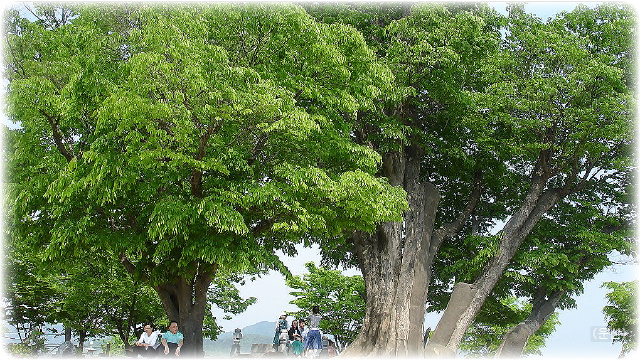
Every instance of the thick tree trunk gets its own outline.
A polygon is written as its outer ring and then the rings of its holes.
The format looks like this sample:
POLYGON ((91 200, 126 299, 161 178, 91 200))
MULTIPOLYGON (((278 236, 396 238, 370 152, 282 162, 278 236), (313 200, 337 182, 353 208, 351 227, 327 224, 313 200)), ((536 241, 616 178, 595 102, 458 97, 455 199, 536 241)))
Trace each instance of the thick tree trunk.
POLYGON ((204 355, 202 329, 204 320, 204 316, 207 306, 206 296, 215 270, 209 270, 210 266, 206 266, 198 265, 198 270, 193 278, 178 277, 173 283, 160 284, 154 287, 161 299, 166 312, 170 321, 177 321, 179 330, 184 335, 184 344, 181 350, 181 354, 192 357, 201 357, 204 355))
POLYGON ((410 209, 405 213, 404 222, 380 224, 374 234, 356 233, 352 236, 365 283, 367 296, 365 318, 360 334, 343 354, 351 356, 410 356, 419 354, 422 348, 422 329, 427 292, 430 276, 429 251, 439 195, 437 190, 432 184, 420 182, 420 156, 407 157, 404 153, 385 155, 383 164, 385 175, 392 185, 402 185, 407 192, 410 209))
POLYGON ((496 353, 496 358, 512 358, 521 356, 529 338, 544 324, 555 311, 558 303, 565 292, 561 291, 555 292, 547 297, 545 289, 541 288, 532 301, 533 305, 532 310, 528 318, 510 330, 505 336, 502 343, 496 353))
POLYGON ((420 149, 410 147, 401 153, 386 154, 383 158, 383 174, 393 186, 403 186, 407 194, 409 210, 405 212, 403 223, 386 223, 379 225, 375 234, 355 233, 352 237, 365 283, 367 296, 365 317, 361 331, 356 339, 343 354, 350 356, 416 356, 423 354, 423 326, 428 287, 431 276, 431 266, 440 245, 447 238, 458 232, 469 218, 479 198, 481 173, 475 173, 471 196, 465 208, 453 222, 445 224, 435 231, 434 226, 440 195, 434 184, 422 181, 421 166, 422 154, 420 149))
POLYGON ((454 288, 451 299, 444 313, 437 326, 425 352, 427 356, 453 356, 457 351, 459 345, 465 333, 501 276, 506 267, 524 239, 530 232, 543 215, 547 211, 561 199, 564 193, 558 189, 545 189, 547 179, 544 175, 535 178, 523 204, 505 225, 501 235, 501 240, 498 253, 487 265, 478 279, 472 284, 457 284, 454 288))

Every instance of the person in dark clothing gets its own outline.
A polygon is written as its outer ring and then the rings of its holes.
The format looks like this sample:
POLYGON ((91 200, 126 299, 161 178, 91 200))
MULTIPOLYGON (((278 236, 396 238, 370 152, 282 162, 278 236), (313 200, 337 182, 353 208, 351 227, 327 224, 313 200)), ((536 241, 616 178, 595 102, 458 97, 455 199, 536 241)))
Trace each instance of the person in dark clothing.
POLYGON ((298 325, 298 320, 294 320, 293 319, 292 324, 288 331, 289 340, 292 341, 296 340, 294 338, 294 337, 296 334, 301 335, 301 333, 300 329, 298 325))

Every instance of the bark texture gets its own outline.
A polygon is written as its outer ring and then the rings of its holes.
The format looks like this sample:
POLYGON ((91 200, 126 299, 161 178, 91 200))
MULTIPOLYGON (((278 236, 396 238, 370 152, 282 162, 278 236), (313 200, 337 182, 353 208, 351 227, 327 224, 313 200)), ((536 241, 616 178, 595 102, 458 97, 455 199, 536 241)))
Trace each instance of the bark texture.
POLYGON ((510 330, 505 336, 502 343, 496 353, 496 358, 506 358, 521 357, 528 340, 533 335, 534 335, 555 311, 558 303, 565 291, 558 291, 547 296, 545 289, 540 289, 532 301, 533 305, 532 310, 528 318, 510 330))
POLYGON ((409 356, 418 354, 422 347, 422 328, 430 271, 427 255, 429 251, 439 196, 437 189, 432 184, 420 182, 420 158, 419 154, 395 153, 385 155, 383 161, 384 174, 394 186, 400 185, 406 190, 410 209, 404 214, 404 222, 390 222, 379 225, 375 234, 356 233, 352 235, 367 291, 365 318, 361 332, 347 350, 345 355, 361 356, 371 355, 380 356, 409 356))
POLYGON ((388 154, 383 157, 383 176, 387 177, 393 186, 403 186, 408 195, 409 210, 404 213, 404 222, 382 223, 374 234, 354 233, 352 237, 365 283, 367 296, 365 317, 361 331, 356 339, 343 354, 350 356, 392 356, 404 357, 421 355, 423 351, 423 326, 428 287, 431 276, 431 264, 442 241, 459 229, 472 211, 479 195, 479 184, 475 186, 469 204, 456 220, 437 229, 433 229, 440 197, 439 192, 433 184, 422 180, 421 165, 422 153, 416 148, 408 148, 403 152, 388 154))
POLYGON ((194 357, 204 357, 202 329, 207 302, 206 300, 207 292, 212 280, 212 273, 200 267, 198 273, 192 278, 178 277, 174 283, 167 283, 154 286, 154 288, 159 295, 170 321, 177 321, 179 330, 184 335, 184 344, 181 350, 181 354, 194 357))

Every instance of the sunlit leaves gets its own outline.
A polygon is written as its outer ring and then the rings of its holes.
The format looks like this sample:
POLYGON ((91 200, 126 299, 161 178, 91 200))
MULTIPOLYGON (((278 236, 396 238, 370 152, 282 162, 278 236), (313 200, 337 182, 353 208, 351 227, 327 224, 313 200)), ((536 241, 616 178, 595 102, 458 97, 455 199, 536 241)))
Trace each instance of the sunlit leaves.
POLYGON ((54 31, 14 18, 17 29, 8 40, 17 48, 9 62, 15 69, 9 81, 9 114, 26 129, 17 139, 14 156, 17 185, 38 173, 38 169, 17 167, 21 161, 45 166, 50 173, 38 187, 17 187, 15 205, 24 219, 34 212, 32 198, 41 197, 47 205, 37 209, 56 219, 46 241, 48 257, 55 258, 91 243, 131 258, 132 263, 157 272, 149 275, 154 279, 164 279, 168 272, 187 273, 195 261, 247 271, 253 266, 272 267, 279 265, 271 252, 311 236, 334 236, 356 228, 371 230, 378 222, 397 218, 405 205, 404 193, 373 177, 381 162, 379 153, 350 141, 357 112, 378 107, 377 101, 391 88, 392 72, 379 63, 359 32, 349 26, 318 24, 298 6, 209 4, 192 6, 79 6, 78 16, 54 31), (29 157, 41 153, 41 161, 29 157))
POLYGON ((289 293, 296 298, 291 302, 302 310, 294 315, 299 319, 304 319, 310 315, 313 306, 318 306, 322 316, 320 327, 324 333, 331 334, 343 345, 351 343, 355 338, 363 322, 365 309, 365 295, 364 282, 361 276, 345 276, 340 271, 317 267, 314 263, 310 262, 305 265, 308 272, 301 276, 295 276, 287 279, 287 285, 293 290, 289 293))
POLYGON ((620 355, 623 356, 632 350, 637 348, 637 329, 636 325, 637 319, 637 293, 638 281, 616 283, 618 282, 607 282, 602 285, 610 291, 607 295, 608 304, 603 308, 603 312, 608 321, 607 328, 614 333, 613 342, 618 342, 622 343, 622 349, 620 355))

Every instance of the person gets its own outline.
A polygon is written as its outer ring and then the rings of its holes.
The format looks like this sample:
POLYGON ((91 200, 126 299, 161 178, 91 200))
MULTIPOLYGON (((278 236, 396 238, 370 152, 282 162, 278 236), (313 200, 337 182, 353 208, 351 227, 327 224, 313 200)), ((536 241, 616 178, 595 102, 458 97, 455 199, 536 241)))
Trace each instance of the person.
POLYGON ((291 347, 294 357, 301 357, 303 351, 304 345, 301 340, 301 335, 299 334, 295 334, 294 336, 294 340, 291 344, 291 347))
POLYGON ((301 333, 298 324, 298 320, 294 320, 293 319, 292 324, 288 331, 289 339, 290 341, 294 341, 295 340, 294 337, 296 334, 300 335, 301 333))
POLYGON ((321 315, 319 313, 319 308, 316 304, 312 309, 312 314, 309 319, 309 331, 307 337, 305 341, 305 350, 309 350, 308 355, 312 357, 316 357, 322 348, 322 341, 321 337, 319 324, 321 319, 321 315))
POLYGON ((299 332, 301 336, 301 340, 304 344, 304 342, 308 333, 308 330, 306 326, 305 325, 305 321, 304 319, 300 319, 299 324, 299 332))
POLYGON ((164 354, 167 355, 171 352, 176 356, 180 356, 180 350, 183 344, 183 334, 178 331, 178 323, 175 321, 171 321, 167 332, 162 335, 162 344, 164 347, 164 354))
POLYGON ((158 335, 160 334, 160 330, 153 331, 153 327, 150 323, 144 325, 143 330, 144 330, 139 339, 135 344, 134 350, 134 354, 139 354, 145 357, 149 357, 155 355, 159 346, 157 343, 158 335))
POLYGON ((337 354, 336 347, 335 349, 335 344, 332 340, 328 340, 328 348, 327 346, 328 353, 328 357, 335 357, 337 354))
POLYGON ((279 340, 282 329, 286 331, 288 327, 287 316, 286 312, 283 312, 278 320, 276 324, 274 340, 273 341, 274 349, 278 350, 277 349, 280 343, 280 340, 279 340))

